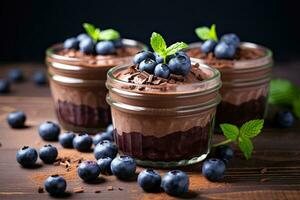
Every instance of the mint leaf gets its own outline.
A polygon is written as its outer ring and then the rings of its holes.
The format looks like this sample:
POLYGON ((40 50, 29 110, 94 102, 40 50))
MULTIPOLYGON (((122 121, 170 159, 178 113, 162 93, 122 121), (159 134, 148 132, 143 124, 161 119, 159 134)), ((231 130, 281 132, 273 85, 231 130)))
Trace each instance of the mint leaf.
POLYGON ((230 124, 229 124, 223 123, 225 124, 220 124, 221 129, 226 138, 232 140, 232 141, 236 141, 239 134, 239 130, 237 126, 230 124))
POLYGON ((95 26, 89 23, 84 23, 83 26, 88 35, 92 38, 95 43, 99 38, 100 34, 100 29, 96 28, 95 27, 95 26))
POLYGON ((256 120, 251 120, 243 124, 240 129, 240 136, 243 137, 252 138, 256 136, 260 133, 262 129, 264 124, 264 120, 262 119, 254 119, 256 120))
POLYGON ((100 39, 101 40, 116 40, 120 38, 120 36, 119 32, 115 31, 117 30, 111 29, 107 29, 102 31, 101 30, 100 39))
POLYGON ((155 32, 153 32, 150 39, 150 42, 152 49, 160 55, 164 57, 165 55, 165 53, 167 46, 165 41, 161 35, 155 32))
POLYGON ((216 26, 217 25, 213 24, 210 29, 209 36, 211 37, 209 38, 215 41, 218 41, 218 39, 216 31, 216 26))
POLYGON ((294 100, 293 105, 293 111, 295 115, 299 118, 300 118, 300 95, 298 98, 294 100))
POLYGON ((186 43, 182 42, 177 42, 173 44, 166 49, 166 55, 169 56, 167 55, 172 55, 179 51, 180 50, 185 49, 183 48, 188 48, 188 45, 186 43))
POLYGON ((216 31, 216 25, 214 24, 210 27, 212 28, 204 27, 199 27, 195 29, 195 32, 198 37, 202 40, 205 41, 211 39, 217 41, 218 41, 218 39, 216 31))
POLYGON ((249 138, 245 137, 240 137, 238 143, 238 145, 240 149, 243 153, 245 157, 247 160, 251 157, 253 150, 253 146, 252 142, 249 138))

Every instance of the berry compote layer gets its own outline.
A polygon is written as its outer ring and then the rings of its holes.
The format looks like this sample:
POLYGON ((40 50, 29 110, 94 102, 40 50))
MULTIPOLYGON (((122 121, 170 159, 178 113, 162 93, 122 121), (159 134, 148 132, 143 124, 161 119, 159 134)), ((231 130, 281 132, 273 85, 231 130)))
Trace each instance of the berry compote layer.
POLYGON ((63 44, 58 44, 53 46, 47 50, 46 62, 47 62, 50 79, 50 84, 52 95, 54 99, 56 112, 60 123, 65 129, 80 132, 84 131, 92 134, 104 129, 107 125, 111 123, 111 112, 109 106, 105 100, 107 90, 105 86, 106 76, 107 71, 114 66, 130 62, 135 54, 146 47, 142 44, 133 40, 123 39, 122 42, 122 46, 116 48, 114 53, 105 55, 101 55, 94 53, 86 53, 77 49, 71 48, 69 49, 65 48, 63 44))
POLYGON ((262 46, 251 43, 240 43, 234 55, 231 59, 223 59, 217 58, 213 52, 205 53, 202 52, 201 47, 202 43, 192 43, 187 53, 188 55, 199 59, 202 61, 200 62, 216 68, 221 72, 222 82, 222 87, 220 91, 222 98, 222 100, 217 109, 216 122, 217 127, 221 123, 230 123, 240 125, 251 119, 264 118, 267 105, 267 99, 269 88, 269 82, 271 77, 272 59, 272 52, 268 49, 262 46))
POLYGON ((204 159, 208 153, 210 148, 210 142, 213 131, 213 125, 216 107, 219 102, 220 75, 217 70, 211 68, 202 64, 199 65, 198 60, 192 59, 192 65, 186 76, 170 74, 169 78, 164 78, 139 70, 137 65, 128 65, 116 67, 109 71, 106 85, 109 90, 107 101, 111 106, 113 123, 115 128, 115 140, 120 149, 124 154, 132 156, 137 159, 138 164, 146 166, 161 167, 168 167, 192 164, 200 161, 204 159))

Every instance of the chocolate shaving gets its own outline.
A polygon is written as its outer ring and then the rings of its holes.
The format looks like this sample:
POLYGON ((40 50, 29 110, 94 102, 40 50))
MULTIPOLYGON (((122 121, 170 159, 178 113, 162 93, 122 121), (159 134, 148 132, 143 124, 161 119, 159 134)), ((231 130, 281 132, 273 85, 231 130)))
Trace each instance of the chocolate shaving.
POLYGON ((44 193, 44 188, 40 186, 38 188, 38 193, 44 193))
POLYGON ((267 172, 267 168, 262 168, 264 169, 261 169, 260 173, 263 174, 265 174, 267 172))
POLYGON ((96 190, 93 192, 97 193, 101 193, 101 192, 100 188, 99 190, 96 190))
POLYGON ((121 191, 125 190, 121 187, 117 188, 121 191))
POLYGON ((267 178, 263 178, 259 180, 261 181, 259 182, 267 182, 271 179, 267 178))
POLYGON ((85 190, 81 187, 75 187, 74 189, 73 187, 73 192, 76 193, 83 193, 84 191, 85 190))
POLYGON ((107 186, 107 190, 109 191, 113 191, 113 186, 107 186))

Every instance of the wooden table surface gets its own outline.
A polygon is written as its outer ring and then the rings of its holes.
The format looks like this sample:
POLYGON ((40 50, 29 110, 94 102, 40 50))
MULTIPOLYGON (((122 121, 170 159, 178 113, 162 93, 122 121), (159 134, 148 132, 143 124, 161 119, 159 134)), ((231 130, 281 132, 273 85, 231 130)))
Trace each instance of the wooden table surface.
MULTIPOLYGON (((269 126, 265 127, 261 135, 254 140, 255 150, 252 159, 247 161, 238 153, 229 164, 223 183, 211 183, 200 174, 201 164, 182 169, 187 172, 190 178, 190 192, 181 198, 190 199, 267 199, 300 199, 300 126, 299 119, 291 129, 275 129, 269 126)), ((22 67, 28 79, 23 83, 12 85, 12 92, 8 95, 0 97, 0 199, 53 199, 46 193, 38 193, 38 188, 44 181, 37 178, 57 173, 66 173, 63 166, 46 165, 38 161, 40 165, 34 169, 25 169, 20 167, 15 158, 16 151, 24 145, 28 145, 38 148, 45 144, 39 137, 37 130, 39 124, 47 120, 56 121, 50 92, 48 87, 36 87, 30 79, 31 74, 39 68, 39 64, 26 64, 0 65, 0 77, 4 77, 10 67, 22 67), (13 110, 23 110, 27 115, 27 128, 21 129, 10 129, 6 122, 6 115, 13 110)), ((75 199, 157 199, 177 199, 163 193, 151 194, 145 193, 138 187, 136 182, 125 182, 117 180, 114 176, 104 176, 96 183, 91 184, 83 183, 74 173, 74 176, 67 176, 68 194, 64 198, 75 199), (84 193, 74 193, 73 189, 79 186, 83 187, 84 193), (100 193, 94 192, 101 189, 100 193)), ((275 67, 274 74, 278 77, 289 78, 299 85, 299 76, 298 63, 280 63, 281 67, 275 67)), ((54 142, 55 146, 59 148, 60 154, 68 154, 77 155, 89 159, 93 159, 92 153, 78 153, 74 150, 64 150, 59 144, 54 142)), ((223 138, 219 135, 214 135, 214 142, 223 138)), ((158 170, 162 174, 166 171, 158 170)))

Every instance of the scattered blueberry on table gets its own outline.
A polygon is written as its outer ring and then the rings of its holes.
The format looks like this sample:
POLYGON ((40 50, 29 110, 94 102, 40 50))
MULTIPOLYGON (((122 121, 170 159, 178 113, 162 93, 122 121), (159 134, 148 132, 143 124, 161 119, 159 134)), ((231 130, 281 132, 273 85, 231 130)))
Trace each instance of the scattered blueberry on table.
POLYGON ((6 94, 10 92, 10 82, 8 80, 4 79, 0 79, 0 94, 6 94))
POLYGON ((184 194, 188 192, 189 186, 189 178, 185 172, 178 170, 173 170, 168 172, 163 176, 161 185, 164 191, 168 194, 174 196, 179 196, 184 194))
POLYGON ((98 164, 100 168, 101 174, 107 175, 111 175, 112 174, 111 170, 111 166, 112 158, 108 157, 103 157, 105 158, 101 158, 97 160, 97 164, 98 164))
POLYGON ((93 144, 96 145, 100 142, 104 140, 114 141, 113 140, 113 135, 111 133, 107 132, 99 132, 101 133, 97 133, 94 137, 93 135, 93 144))
POLYGON ((24 146, 19 150, 17 151, 16 156, 17 162, 21 165, 26 168, 33 167, 37 161, 38 155, 37 151, 35 149, 28 146, 24 146))
POLYGON ((161 178, 160 174, 156 171, 152 169, 145 169, 139 173, 137 181, 139 185, 144 191, 149 192, 157 192, 160 190, 161 182, 161 178))
POLYGON ((234 155, 234 151, 233 150, 230 146, 226 145, 223 145, 216 147, 215 152, 216 157, 220 159, 226 164, 228 164, 228 162, 232 159, 234 155))
POLYGON ((34 83, 39 86, 46 85, 48 81, 47 82, 47 77, 45 73, 46 72, 38 71, 34 73, 33 78, 32 78, 34 83))
POLYGON ((94 155, 97 160, 101 158, 109 157, 113 159, 114 158, 115 158, 118 152, 118 149, 116 145, 112 142, 108 140, 105 140, 101 141, 95 146, 94 151, 94 155))
POLYGON ((136 161, 132 158, 130 156, 122 155, 113 159, 113 160, 111 163, 111 170, 114 175, 119 179, 124 180, 129 180, 133 178, 134 178, 136 169, 136 161))
POLYGON ((24 112, 20 111, 16 111, 14 112, 10 112, 7 117, 7 121, 11 128, 21 128, 25 127, 26 116, 24 112))
POLYGON ((65 180, 62 176, 56 175, 51 175, 53 176, 50 176, 45 180, 44 185, 45 189, 50 195, 55 196, 59 196, 64 194, 67 186, 67 184, 65 180))
POLYGON ((51 164, 54 163, 58 155, 58 153, 57 148, 51 145, 52 144, 46 144, 48 145, 44 145, 41 149, 40 147, 39 154, 39 156, 42 161, 47 164, 51 164))
POLYGON ((221 159, 213 158, 207 159, 209 160, 204 161, 202 168, 202 174, 209 180, 213 182, 215 182, 219 181, 223 179, 226 168, 225 164, 224 163, 221 159))
POLYGON ((86 152, 90 151, 93 143, 92 137, 85 133, 81 133, 81 134, 76 135, 74 139, 73 140, 73 147, 79 151, 82 152, 86 152))
POLYGON ((14 68, 10 70, 8 74, 10 80, 14 82, 19 82, 23 81, 24 77, 23 76, 22 70, 21 70, 17 68, 14 68))
POLYGON ((280 111, 276 113, 274 118, 274 122, 275 126, 276 126, 280 128, 288 128, 292 126, 293 126, 295 120, 293 114, 289 111, 280 111))
POLYGON ((77 169, 78 176, 83 180, 86 182, 92 181, 96 179, 100 174, 101 170, 97 162, 93 161, 84 161, 80 163, 77 169))
POLYGON ((38 130, 39 134, 43 140, 48 141, 57 141, 60 133, 60 127, 55 123, 50 121, 46 121, 40 125, 38 130))
POLYGON ((68 132, 70 131, 66 132, 62 134, 59 135, 59 143, 63 146, 61 147, 68 148, 73 148, 73 139, 75 138, 75 134, 72 132, 68 132))

